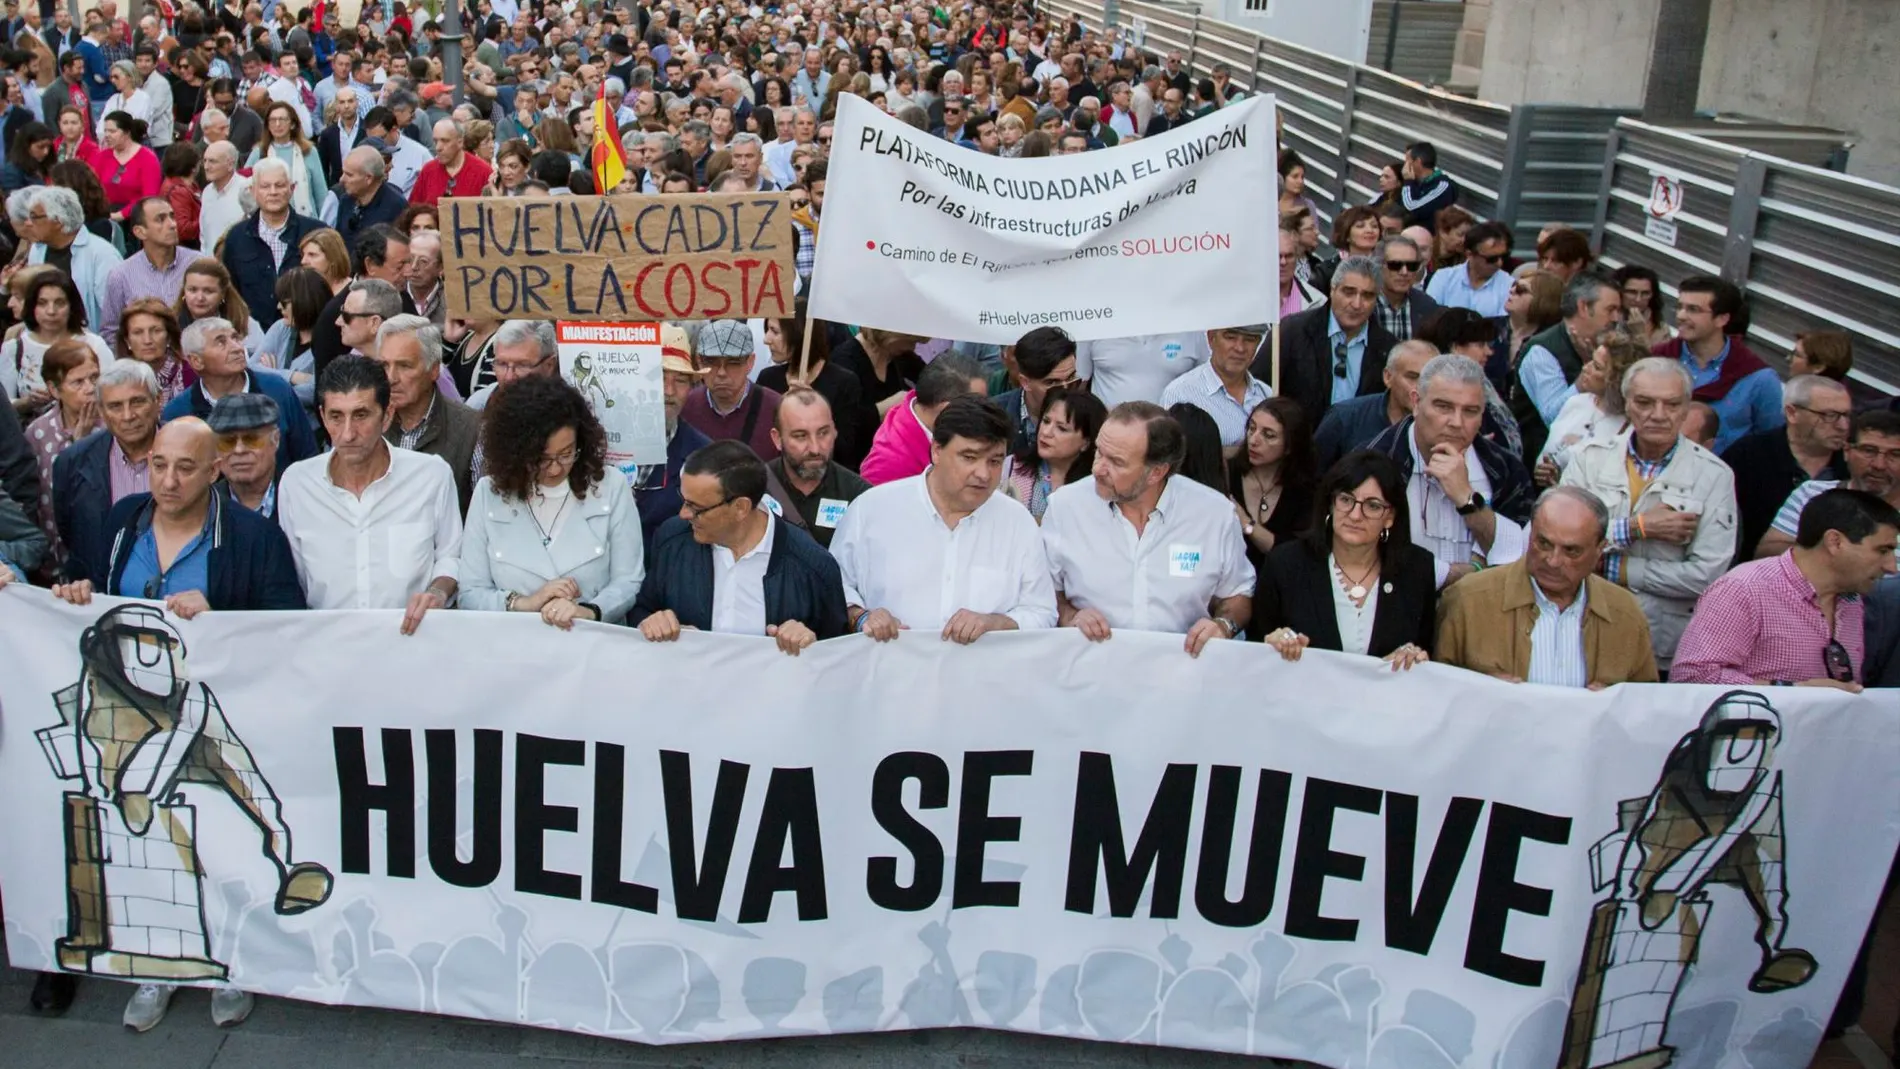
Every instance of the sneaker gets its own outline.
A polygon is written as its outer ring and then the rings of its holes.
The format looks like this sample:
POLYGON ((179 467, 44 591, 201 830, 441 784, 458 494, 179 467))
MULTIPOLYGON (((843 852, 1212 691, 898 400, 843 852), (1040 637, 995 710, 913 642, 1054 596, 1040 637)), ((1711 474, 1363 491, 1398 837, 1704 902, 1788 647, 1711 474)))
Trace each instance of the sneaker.
POLYGON ((248 1018, 254 1007, 254 998, 250 993, 233 987, 220 987, 213 990, 211 1000, 212 1021, 219 1027, 234 1027, 241 1024, 248 1018))
POLYGON ((163 1020, 176 989, 172 985, 141 984, 127 1003, 122 1021, 127 1029, 141 1033, 149 1031, 163 1020))

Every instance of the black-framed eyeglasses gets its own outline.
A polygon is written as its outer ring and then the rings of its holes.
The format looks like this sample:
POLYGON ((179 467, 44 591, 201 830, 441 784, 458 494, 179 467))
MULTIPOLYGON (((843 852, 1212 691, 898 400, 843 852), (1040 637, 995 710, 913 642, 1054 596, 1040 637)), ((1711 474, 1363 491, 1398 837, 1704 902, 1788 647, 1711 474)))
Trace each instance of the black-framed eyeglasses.
POLYGON ((1852 412, 1819 410, 1805 405, 1794 404, 1790 406, 1813 416, 1818 421, 1832 425, 1845 424, 1852 418, 1852 412))
POLYGON ((337 316, 339 323, 348 323, 362 318, 366 318, 374 314, 367 312, 352 312, 345 309, 339 309, 337 316))
POLYGON ((1854 683, 1854 668, 1849 654, 1844 646, 1836 639, 1830 639, 1822 651, 1824 665, 1829 679, 1841 683, 1854 683))
POLYGON ((1848 451, 1857 455, 1868 461, 1872 461, 1884 457, 1891 464, 1900 465, 1900 449, 1883 449, 1870 443, 1857 443, 1848 447, 1848 451))
POLYGON ((700 505, 682 497, 682 508, 689 519, 697 519, 730 503, 735 499, 730 497, 724 498, 717 503, 706 505, 700 505))
POLYGON ((1497 265, 1502 263, 1507 257, 1508 253, 1501 253, 1489 255, 1473 252, 1472 255, 1477 259, 1492 265, 1497 265))
POLYGON ((1393 260, 1387 260, 1384 264, 1386 270, 1393 272, 1416 272, 1420 266, 1419 261, 1393 260))
POLYGON ((511 378, 531 373, 545 364, 551 359, 553 355, 546 355, 529 364, 520 364, 496 362, 492 365, 493 372, 497 379, 505 377, 511 378))
POLYGON ((1369 519, 1375 520, 1382 519, 1391 508, 1391 504, 1380 498, 1359 498, 1351 493, 1342 491, 1334 496, 1334 509, 1341 515, 1350 515, 1356 510, 1369 519))

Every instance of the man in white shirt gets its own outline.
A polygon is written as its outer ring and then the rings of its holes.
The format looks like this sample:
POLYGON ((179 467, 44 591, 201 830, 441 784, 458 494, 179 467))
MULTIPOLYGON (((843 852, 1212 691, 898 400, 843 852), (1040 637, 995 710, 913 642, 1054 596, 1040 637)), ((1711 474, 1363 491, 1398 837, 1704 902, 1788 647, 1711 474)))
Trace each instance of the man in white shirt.
POLYGON ((1442 306, 1469 308, 1488 318, 1498 318, 1506 315, 1505 304, 1512 282, 1512 276, 1501 268, 1511 250, 1511 232, 1504 224, 1493 221, 1479 224, 1471 228, 1466 234, 1466 261, 1464 265, 1442 269, 1433 274, 1426 288, 1427 295, 1442 306))
POLYGON ((850 625, 881 642, 893 640, 904 630, 935 631, 944 639, 967 645, 989 631, 1047 628, 1056 624, 1056 599, 1036 522, 1019 502, 996 492, 1010 435, 1010 420, 995 403, 972 395, 948 401, 932 427, 931 465, 924 473, 874 487, 857 498, 838 524, 830 549, 842 569, 850 625))
POLYGON ((1137 400, 1116 406, 1097 435, 1094 478, 1062 487, 1050 496, 1041 529, 1056 587, 1061 626, 1075 626, 1092 641, 1107 640, 1115 627, 1186 634, 1186 652, 1197 657, 1210 639, 1236 637, 1249 621, 1256 572, 1247 559, 1243 532, 1231 502, 1223 495, 1176 473, 1185 456, 1186 442, 1180 425, 1157 405, 1137 400))
POLYGON ((311 609, 405 609, 401 632, 412 635, 428 610, 445 608, 456 596, 463 522, 451 467, 439 457, 390 447, 382 436, 390 405, 390 383, 380 363, 358 356, 344 356, 331 363, 317 382, 317 406, 334 451, 291 465, 280 482, 278 513, 311 609))
POLYGON ((1205 363, 1211 358, 1207 337, 1197 333, 1153 335, 1079 342, 1076 355, 1076 375, 1089 381, 1093 393, 1110 409, 1130 401, 1159 402, 1167 386, 1174 380, 1205 363))
POLYGON ((1231 456, 1243 444, 1248 420, 1255 407, 1272 396, 1272 389, 1251 374, 1250 367, 1268 329, 1265 323, 1207 331, 1207 343, 1212 356, 1209 362, 1174 380, 1163 391, 1160 403, 1165 408, 1184 402, 1209 413, 1220 430, 1223 449, 1231 456))
POLYGON ((211 142, 206 148, 203 163, 207 181, 201 195, 199 248, 208 251, 214 249, 227 230, 256 209, 249 193, 251 178, 238 172, 239 157, 235 146, 228 140, 211 142))
POLYGON ((368 144, 382 152, 388 162, 386 180, 407 198, 412 191, 421 169, 434 159, 433 152, 400 132, 393 113, 388 107, 379 105, 373 108, 363 117, 362 126, 368 137, 363 143, 368 144))

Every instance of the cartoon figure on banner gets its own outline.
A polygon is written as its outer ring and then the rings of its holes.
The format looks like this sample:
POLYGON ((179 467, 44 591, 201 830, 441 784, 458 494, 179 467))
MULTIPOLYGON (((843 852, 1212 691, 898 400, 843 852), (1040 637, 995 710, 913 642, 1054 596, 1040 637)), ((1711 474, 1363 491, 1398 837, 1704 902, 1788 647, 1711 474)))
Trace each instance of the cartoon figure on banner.
POLYGON ((612 408, 615 404, 614 398, 610 395, 594 365, 592 355, 584 351, 576 356, 573 366, 573 383, 592 404, 602 408, 612 408))
POLYGON ((164 981, 224 979, 229 967, 211 956, 203 899, 204 868, 195 843, 195 808, 180 789, 185 783, 203 785, 227 795, 263 832, 263 850, 278 872, 275 913, 292 916, 323 905, 333 889, 333 874, 318 863, 292 863, 290 832, 282 819, 281 804, 209 688, 189 678, 184 640, 155 606, 127 604, 103 614, 80 638, 81 681, 52 695, 63 723, 34 732, 57 778, 81 784, 65 793, 68 934, 57 942, 56 957, 62 969, 99 975, 164 981))
POLYGON ((1774 749, 1782 730, 1779 716, 1763 695, 1739 690, 1722 695, 1673 749, 1650 796, 1619 803, 1619 828, 1591 847, 1593 886, 1610 894, 1594 905, 1559 1069, 1650 1069, 1670 1064, 1676 1050, 1664 1043, 1675 999, 1696 954, 1717 884, 1736 888, 1754 911, 1761 962, 1747 986, 1755 993, 1773 993, 1802 985, 1814 976, 1818 964, 1808 951, 1782 947, 1787 924, 1781 773, 1773 768, 1774 749))

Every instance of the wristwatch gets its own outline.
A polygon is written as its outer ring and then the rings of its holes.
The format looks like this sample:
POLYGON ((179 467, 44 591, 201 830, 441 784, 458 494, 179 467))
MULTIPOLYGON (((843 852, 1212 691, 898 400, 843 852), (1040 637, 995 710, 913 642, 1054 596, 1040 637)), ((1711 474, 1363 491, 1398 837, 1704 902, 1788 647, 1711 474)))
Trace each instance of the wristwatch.
POLYGON ((1217 616, 1212 619, 1226 630, 1228 638, 1233 638, 1238 632, 1238 628, 1235 622, 1229 618, 1224 616, 1217 616))
POLYGON ((1467 516, 1483 510, 1488 506, 1483 494, 1474 491, 1467 502, 1456 509, 1457 513, 1462 516, 1467 516))

